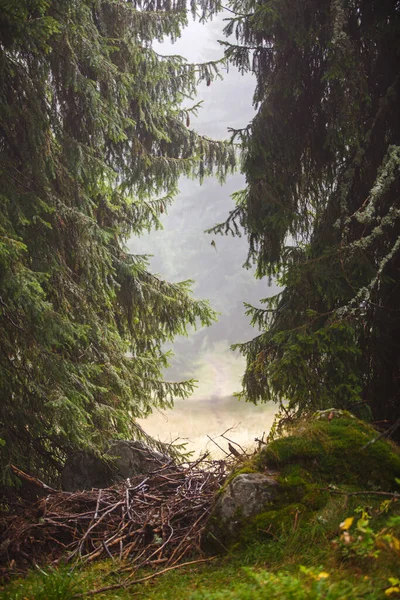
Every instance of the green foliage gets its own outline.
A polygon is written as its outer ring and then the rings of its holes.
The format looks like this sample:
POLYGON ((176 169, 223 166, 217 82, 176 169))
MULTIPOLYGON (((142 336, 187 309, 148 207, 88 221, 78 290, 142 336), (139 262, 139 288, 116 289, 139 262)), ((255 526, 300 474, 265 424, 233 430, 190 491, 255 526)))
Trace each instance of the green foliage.
POLYGON ((275 277, 284 289, 272 299, 264 299, 262 308, 247 306, 254 325, 261 329, 260 335, 250 342, 236 345, 248 361, 241 394, 250 401, 286 401, 301 414, 309 408, 350 407, 362 398, 376 420, 396 421, 399 409, 400 303, 399 271, 400 261, 400 174, 399 69, 400 13, 398 4, 389 0, 330 0, 326 2, 275 0, 266 3, 256 0, 231 0, 229 7, 235 13, 226 26, 226 35, 236 35, 236 43, 224 42, 227 58, 243 71, 253 71, 257 80, 254 102, 258 112, 247 128, 232 133, 241 142, 247 187, 234 195, 236 206, 225 223, 217 225, 212 231, 240 235, 243 229, 250 245, 247 266, 255 262, 257 277, 275 277))
MULTIPOLYGON (((396 535, 396 529, 400 532, 399 523, 399 517, 393 517, 387 521, 386 525, 381 531, 375 532, 371 524, 371 516, 366 508, 359 506, 354 511, 358 516, 358 518, 350 517, 346 518, 340 525, 341 533, 340 537, 333 542, 335 546, 339 551, 344 560, 356 560, 377 559, 382 551, 391 552, 400 559, 400 541, 396 535)), ((380 506, 381 512, 387 512, 389 505, 388 500, 380 506)))
MULTIPOLYGON (((175 196, 180 175, 202 178, 213 173, 222 180, 234 163, 232 146, 202 137, 187 127, 186 119, 197 107, 182 109, 181 100, 194 96, 197 82, 217 78, 217 63, 190 65, 180 56, 162 57, 151 48, 152 39, 176 38, 187 19, 186 3, 181 0, 174 2, 122 2, 90 0, 0 0, 0 37, 2 48, 0 60, 0 317, 0 437, 5 443, 0 449, 1 473, 5 480, 10 462, 54 481, 67 452, 83 446, 99 450, 104 439, 117 435, 130 437, 144 435, 134 420, 147 415, 154 406, 171 406, 175 397, 186 397, 193 389, 194 381, 165 383, 162 372, 169 359, 161 346, 175 336, 185 334, 188 326, 209 325, 215 317, 207 302, 192 299, 189 281, 170 284, 149 273, 146 256, 130 254, 125 245, 128 238, 152 227, 160 227, 159 218, 175 196)), ((218 5, 207 1, 191 5, 203 14, 218 9, 218 5)))

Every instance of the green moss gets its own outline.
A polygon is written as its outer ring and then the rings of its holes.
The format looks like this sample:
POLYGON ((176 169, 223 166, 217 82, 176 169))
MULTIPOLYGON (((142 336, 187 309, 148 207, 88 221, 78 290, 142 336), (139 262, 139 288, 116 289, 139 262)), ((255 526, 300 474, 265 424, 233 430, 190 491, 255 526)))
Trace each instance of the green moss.
POLYGON ((254 517, 250 522, 250 528, 257 531, 262 532, 268 535, 274 535, 276 536, 293 531, 302 526, 310 516, 310 511, 306 505, 298 502, 287 505, 279 509, 264 512, 254 517))
POLYGON ((267 467, 278 468, 284 464, 293 462, 295 460, 300 464, 309 462, 320 457, 324 450, 323 445, 318 441, 304 439, 300 437, 291 436, 279 439, 271 443, 261 454, 257 462, 258 467, 267 467))
POLYGON ((232 472, 227 478, 224 484, 218 492, 219 495, 223 493, 232 480, 239 475, 251 473, 255 473, 259 471, 255 462, 253 461, 245 461, 247 462, 240 463, 232 472))
POLYGON ((307 489, 301 501, 308 507, 313 510, 319 510, 325 506, 328 501, 330 497, 329 492, 324 491, 320 489, 317 485, 311 485, 307 487, 307 489))
POLYGON ((400 457, 398 449, 386 440, 381 439, 366 447, 366 444, 376 436, 376 431, 368 425, 356 419, 345 416, 331 421, 316 420, 309 423, 299 425, 289 436, 281 438, 273 442, 259 454, 254 462, 259 470, 280 468, 284 470, 291 465, 295 465, 304 471, 308 471, 315 481, 359 485, 375 488, 393 489, 395 478, 400 476, 400 457))

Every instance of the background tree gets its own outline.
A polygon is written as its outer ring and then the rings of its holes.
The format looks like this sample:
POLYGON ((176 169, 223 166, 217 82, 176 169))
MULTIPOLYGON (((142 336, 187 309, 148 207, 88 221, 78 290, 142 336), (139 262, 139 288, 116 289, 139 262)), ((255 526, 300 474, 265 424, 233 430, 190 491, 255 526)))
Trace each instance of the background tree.
POLYGON ((238 235, 243 227, 249 242, 248 264, 256 263, 256 277, 276 277, 284 289, 273 298, 262 300, 263 308, 247 307, 253 323, 262 331, 254 340, 237 346, 247 359, 243 395, 250 401, 287 401, 294 413, 328 406, 349 407, 362 400, 371 408, 374 421, 392 421, 399 417, 400 345, 400 207, 399 203, 400 131, 400 3, 392 0, 272 0, 265 2, 250 0, 232 0, 229 5, 234 14, 225 30, 228 35, 235 33, 237 44, 224 42, 228 59, 244 71, 254 71, 257 80, 254 101, 259 111, 246 129, 232 132, 242 143, 247 188, 235 195, 236 206, 225 223, 218 225, 213 231, 238 235))
MULTIPOLYGON (((169 361, 161 345, 197 322, 207 326, 215 317, 207 302, 191 299, 189 281, 171 285, 148 272, 146 257, 129 255, 124 244, 128 237, 158 224, 158 217, 175 196, 179 175, 202 177, 214 172, 222 180, 234 161, 230 145, 203 138, 188 128, 191 109, 181 108, 182 99, 194 97, 197 82, 216 77, 217 64, 189 65, 180 57, 161 57, 151 47, 152 40, 178 36, 187 19, 186 2, 165 0, 128 2, 111 0, 0 0, 0 395, 1 472, 5 481, 10 463, 54 481, 67 453, 80 447, 99 448, 108 437, 141 435, 134 419, 147 415, 153 406, 170 407, 174 398, 189 395, 194 382, 167 383, 161 373, 169 361)), ((213 10, 212 5, 205 0, 200 10, 213 10)))

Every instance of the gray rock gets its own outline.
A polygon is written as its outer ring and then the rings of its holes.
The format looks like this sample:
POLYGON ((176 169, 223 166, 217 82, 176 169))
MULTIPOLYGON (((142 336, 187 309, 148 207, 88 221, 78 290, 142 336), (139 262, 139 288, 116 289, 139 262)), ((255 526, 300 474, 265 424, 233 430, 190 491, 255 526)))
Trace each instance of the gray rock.
POLYGON ((64 491, 74 492, 80 490, 89 490, 93 488, 104 488, 109 486, 112 480, 111 469, 100 458, 92 455, 84 451, 78 451, 68 458, 61 474, 61 484, 64 491))
POLYGON ((167 462, 171 460, 171 458, 151 448, 142 442, 136 441, 117 440, 111 443, 107 454, 113 458, 114 469, 114 479, 117 481, 125 480, 135 475, 148 473, 157 469, 167 462))
POLYGON ((254 516, 262 512, 267 504, 273 500, 276 496, 276 489, 278 485, 275 479, 271 476, 258 473, 251 473, 247 474, 240 474, 231 481, 218 500, 213 511, 210 523, 215 523, 218 529, 223 529, 229 534, 233 534, 240 519, 254 516))
POLYGON ((105 488, 113 484, 141 474, 145 474, 160 467, 171 459, 167 456, 160 453, 139 441, 116 440, 111 442, 105 455, 109 460, 94 456, 84 451, 78 452, 68 458, 61 475, 62 490, 73 492, 79 490, 85 490, 105 488))

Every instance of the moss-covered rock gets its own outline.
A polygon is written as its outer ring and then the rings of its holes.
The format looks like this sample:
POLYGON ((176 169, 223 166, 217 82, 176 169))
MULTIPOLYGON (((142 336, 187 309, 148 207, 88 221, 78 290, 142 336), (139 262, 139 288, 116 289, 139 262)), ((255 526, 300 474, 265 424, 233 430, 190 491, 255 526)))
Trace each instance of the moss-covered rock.
POLYGON ((377 435, 372 427, 344 411, 331 410, 317 413, 307 422, 300 422, 289 431, 287 435, 272 442, 259 453, 246 466, 247 472, 258 473, 274 482, 271 494, 261 495, 257 507, 253 496, 250 509, 250 491, 245 492, 242 499, 242 505, 233 503, 234 490, 244 473, 233 472, 219 497, 210 519, 206 537, 207 545, 217 549, 228 549, 252 542, 256 539, 270 541, 283 533, 307 526, 312 522, 316 526, 327 521, 326 514, 332 514, 330 489, 339 487, 344 490, 393 490, 400 475, 400 455, 398 447, 383 438, 371 443, 377 435), (228 506, 228 511, 221 509, 228 506), (249 497, 246 502, 246 492, 249 497))
POLYGON ((376 431, 370 426, 341 410, 341 415, 328 420, 321 419, 319 414, 308 423, 301 423, 286 436, 278 439, 262 450, 255 460, 258 470, 262 472, 271 468, 289 469, 291 465, 302 466, 304 471, 308 471, 310 478, 315 481, 363 486, 372 489, 393 489, 396 477, 400 477, 400 456, 398 448, 386 440, 380 439, 370 445, 366 445, 376 437, 376 431))

